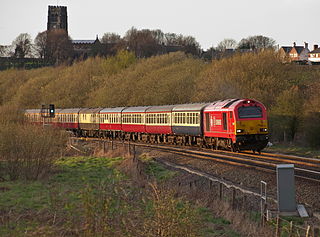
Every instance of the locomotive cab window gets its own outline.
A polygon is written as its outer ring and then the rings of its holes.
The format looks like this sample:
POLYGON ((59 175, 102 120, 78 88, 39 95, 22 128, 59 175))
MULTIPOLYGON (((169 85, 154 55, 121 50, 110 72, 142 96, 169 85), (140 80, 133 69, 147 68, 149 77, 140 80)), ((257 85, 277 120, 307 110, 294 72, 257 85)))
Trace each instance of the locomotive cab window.
POLYGON ((238 112, 239 119, 240 118, 262 118, 262 111, 261 107, 255 106, 249 106, 247 107, 239 107, 238 112))

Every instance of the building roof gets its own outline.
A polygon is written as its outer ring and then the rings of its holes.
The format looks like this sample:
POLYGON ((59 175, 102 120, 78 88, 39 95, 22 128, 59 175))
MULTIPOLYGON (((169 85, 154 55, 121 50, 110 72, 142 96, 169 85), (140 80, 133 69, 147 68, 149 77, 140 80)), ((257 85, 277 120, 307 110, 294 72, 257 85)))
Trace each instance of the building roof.
POLYGON ((320 48, 318 48, 314 50, 309 53, 320 53, 320 48))
POLYGON ((94 44, 96 40, 72 40, 72 44, 94 44))
POLYGON ((301 55, 301 52, 306 48, 302 46, 294 46, 294 47, 299 55, 300 53, 301 55))
POLYGON ((286 52, 284 53, 289 53, 291 51, 292 47, 293 46, 282 46, 281 48, 286 52))

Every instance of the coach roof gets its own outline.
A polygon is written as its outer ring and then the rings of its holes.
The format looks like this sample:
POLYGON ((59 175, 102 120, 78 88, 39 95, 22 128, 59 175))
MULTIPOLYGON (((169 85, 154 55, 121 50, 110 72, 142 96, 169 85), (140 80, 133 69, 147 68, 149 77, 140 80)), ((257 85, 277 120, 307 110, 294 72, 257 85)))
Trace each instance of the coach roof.
POLYGON ((100 111, 100 113, 120 113, 127 107, 116 107, 112 108, 105 108, 100 111))
POLYGON ((174 111, 200 111, 205 107, 210 104, 208 103, 196 103, 192 104, 185 104, 173 106, 175 107, 171 110, 174 111))
MULTIPOLYGON (((58 112, 60 113, 77 113, 82 109, 80 108, 71 108, 69 109, 62 109, 58 112)), ((55 112, 57 113, 58 111, 55 112)))
POLYGON ((149 107, 146 111, 147 113, 151 112, 149 113, 154 112, 171 112, 172 110, 175 106, 176 105, 165 105, 161 106, 155 106, 149 107))
POLYGON ((85 109, 81 109, 79 113, 82 114, 86 114, 97 113, 103 109, 104 108, 83 108, 85 109))
POLYGON ((126 108, 121 112, 126 113, 143 113, 149 108, 151 107, 147 106, 140 106, 138 107, 128 107, 126 108))

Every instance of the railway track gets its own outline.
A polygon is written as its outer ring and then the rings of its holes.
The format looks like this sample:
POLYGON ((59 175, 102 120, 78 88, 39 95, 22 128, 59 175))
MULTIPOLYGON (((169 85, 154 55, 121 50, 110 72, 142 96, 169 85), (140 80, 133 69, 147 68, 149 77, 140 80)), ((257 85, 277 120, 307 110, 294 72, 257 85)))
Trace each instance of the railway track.
MULTIPOLYGON (((278 164, 294 164, 295 176, 301 179, 312 181, 320 183, 320 160, 316 159, 294 156, 280 154, 268 153, 254 154, 246 152, 237 153, 226 151, 220 151, 222 150, 215 151, 207 149, 197 149, 193 147, 179 147, 167 145, 151 144, 123 141, 112 141, 112 143, 123 144, 124 143, 136 146, 155 149, 179 155, 200 159, 210 160, 226 164, 253 169, 259 170, 264 172, 275 173, 278 164)), ((111 143, 111 141, 109 140, 94 138, 79 138, 73 137, 72 139, 103 142, 111 143)))

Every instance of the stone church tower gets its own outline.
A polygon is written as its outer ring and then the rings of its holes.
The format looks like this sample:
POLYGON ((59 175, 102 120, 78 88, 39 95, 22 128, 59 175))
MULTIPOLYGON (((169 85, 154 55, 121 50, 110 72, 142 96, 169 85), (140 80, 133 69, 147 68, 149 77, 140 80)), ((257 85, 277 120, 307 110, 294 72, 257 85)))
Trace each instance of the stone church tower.
POLYGON ((63 29, 67 31, 68 32, 67 13, 67 7, 65 6, 49 6, 48 9, 48 18, 47 29, 48 31, 54 29, 63 29))

